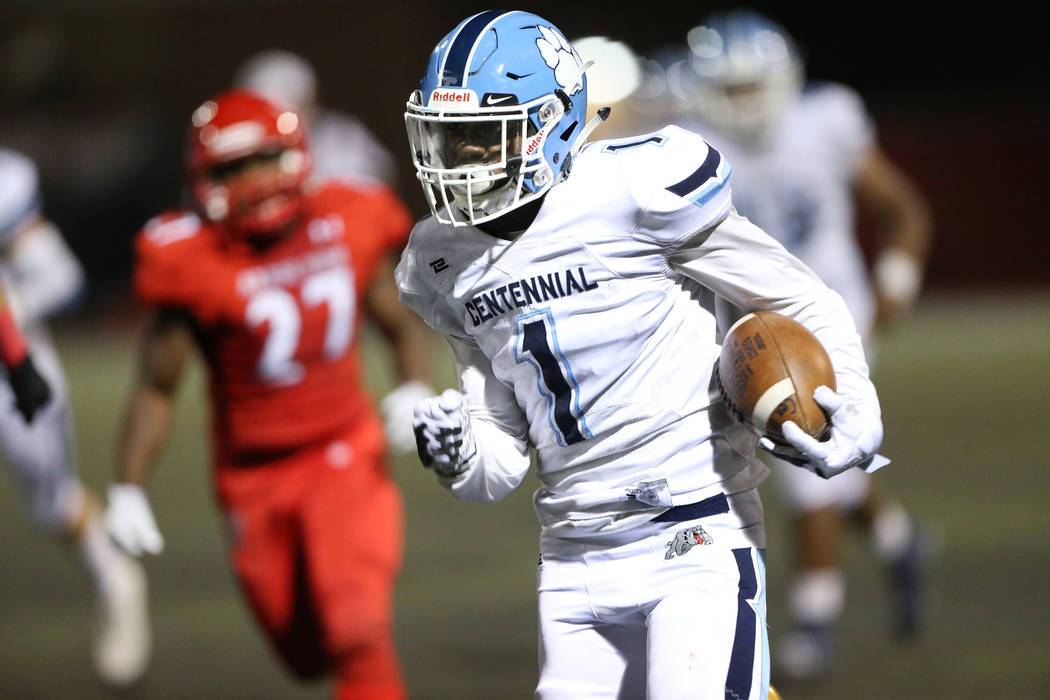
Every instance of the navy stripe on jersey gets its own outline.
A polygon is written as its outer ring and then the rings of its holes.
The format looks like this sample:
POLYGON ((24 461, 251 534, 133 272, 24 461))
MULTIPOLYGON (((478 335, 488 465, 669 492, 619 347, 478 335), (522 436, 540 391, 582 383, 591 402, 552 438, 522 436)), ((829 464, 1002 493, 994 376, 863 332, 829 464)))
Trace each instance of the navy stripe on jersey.
POLYGON ((651 136, 642 140, 638 140, 624 143, 614 143, 606 145, 603 149, 603 152, 614 152, 643 145, 649 143, 655 143, 661 146, 666 139, 662 136, 651 136))
POLYGON ((487 26, 496 18, 508 12, 504 10, 491 10, 482 12, 468 20, 456 36, 446 54, 440 77, 440 87, 463 87, 469 69, 468 62, 475 44, 487 26))
POLYGON ((708 517, 729 512, 728 497, 723 493, 721 493, 695 503, 673 507, 651 520, 651 522, 679 522, 708 517))
POLYGON ((751 554, 751 548, 739 548, 733 550, 739 572, 738 611, 733 646, 725 687, 725 700, 738 700, 750 697, 754 670, 754 661, 757 625, 757 616, 749 601, 756 597, 758 590, 757 576, 751 554))
POLYGON ((686 178, 679 182, 666 188, 671 192, 681 197, 685 197, 711 179, 717 177, 717 170, 722 161, 720 153, 708 144, 708 153, 700 167, 686 178))

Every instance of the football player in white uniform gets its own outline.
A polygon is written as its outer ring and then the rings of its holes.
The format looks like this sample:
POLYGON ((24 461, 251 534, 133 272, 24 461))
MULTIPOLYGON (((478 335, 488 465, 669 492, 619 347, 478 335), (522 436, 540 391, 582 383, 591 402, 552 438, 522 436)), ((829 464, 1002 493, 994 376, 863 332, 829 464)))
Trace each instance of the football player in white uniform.
POLYGON ((873 466, 882 431, 879 405, 856 330, 843 302, 777 242, 732 210, 729 163, 698 135, 674 126, 637 137, 585 144, 600 115, 586 125, 587 68, 559 30, 541 17, 518 11, 486 11, 466 19, 438 43, 405 112, 411 148, 432 215, 417 223, 396 273, 402 300, 449 340, 460 386, 417 404, 415 424, 420 459, 457 498, 496 502, 520 485, 534 458, 540 485, 533 499, 541 528, 538 582, 540 658, 537 698, 766 698, 769 685, 765 617, 763 512, 756 488, 769 471, 755 456, 756 436, 730 416, 713 383, 713 368, 720 351, 719 308, 771 309, 799 320, 819 336, 834 361, 839 392, 831 401, 833 431, 828 443, 797 436, 787 449, 804 465, 827 474, 873 466))
POLYGON ((4 292, 2 284, 0 284, 0 361, 5 371, 11 405, 22 417, 27 424, 31 424, 36 415, 51 401, 52 391, 49 384, 40 374, 33 359, 22 331, 17 322, 4 292))
MULTIPOLYGON (((783 244, 844 298, 866 343, 874 325, 897 318, 913 304, 918 292, 930 236, 930 217, 924 200, 904 173, 890 161, 877 144, 870 119, 855 91, 838 84, 802 85, 803 67, 793 40, 780 26, 754 11, 716 13, 688 33, 689 58, 675 86, 687 110, 679 125, 700 130, 733 164, 733 200, 737 209, 783 244), (855 206, 864 207, 882 229, 872 285, 856 235, 855 206)), ((895 597, 895 631, 904 638, 920 630, 924 578, 925 536, 898 502, 879 495, 867 473, 855 469, 833 480, 823 480, 778 460, 770 459, 787 508, 795 519, 797 570, 791 594, 794 631, 774 647, 779 670, 787 679, 814 680, 831 671, 832 627, 844 604, 845 580, 841 570, 838 537, 844 517, 852 517, 870 532, 875 550, 887 568, 895 597)))
POLYGON ((150 654, 150 634, 147 614, 145 579, 141 566, 113 545, 104 528, 99 500, 81 482, 76 473, 71 409, 63 371, 45 325, 47 317, 71 305, 79 295, 84 279, 82 269, 55 225, 42 214, 42 199, 36 166, 25 155, 0 148, 0 275, 6 300, 23 332, 29 353, 50 388, 51 400, 34 414, 24 411, 24 401, 6 384, 0 384, 0 405, 8 407, 0 413, 0 447, 8 470, 38 524, 48 532, 73 543, 91 579, 97 596, 97 619, 93 649, 94 666, 102 681, 122 687, 138 679, 144 673, 150 654))

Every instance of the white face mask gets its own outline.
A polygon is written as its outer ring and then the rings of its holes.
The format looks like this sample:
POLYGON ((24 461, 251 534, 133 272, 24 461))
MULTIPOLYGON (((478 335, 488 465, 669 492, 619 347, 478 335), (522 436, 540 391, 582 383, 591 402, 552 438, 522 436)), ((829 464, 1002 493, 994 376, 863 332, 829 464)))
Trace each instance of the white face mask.
POLYGON ((551 95, 526 104, 475 108, 468 112, 442 112, 422 107, 413 97, 405 114, 409 140, 417 172, 434 216, 443 223, 455 225, 472 225, 493 219, 543 194, 554 181, 553 173, 544 156, 543 146, 552 129, 564 113, 560 102, 551 95))

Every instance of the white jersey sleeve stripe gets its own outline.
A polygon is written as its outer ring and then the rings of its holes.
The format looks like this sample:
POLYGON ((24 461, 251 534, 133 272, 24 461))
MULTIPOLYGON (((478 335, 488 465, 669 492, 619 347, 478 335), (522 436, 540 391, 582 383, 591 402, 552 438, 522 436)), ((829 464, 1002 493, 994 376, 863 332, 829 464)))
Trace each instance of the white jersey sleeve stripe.
POLYGON ((708 153, 700 167, 683 180, 666 188, 670 192, 689 200, 701 207, 719 194, 728 181, 732 170, 729 164, 716 149, 708 145, 708 153))

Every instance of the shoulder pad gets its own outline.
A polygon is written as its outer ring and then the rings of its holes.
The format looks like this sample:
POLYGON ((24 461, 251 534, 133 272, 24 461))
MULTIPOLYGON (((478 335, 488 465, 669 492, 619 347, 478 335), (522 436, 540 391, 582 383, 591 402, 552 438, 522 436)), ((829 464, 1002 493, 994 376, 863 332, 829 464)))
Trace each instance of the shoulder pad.
POLYGON ((668 137, 670 143, 658 165, 661 176, 653 183, 665 191, 690 200, 695 204, 703 204, 716 194, 729 179, 731 168, 727 160, 698 134, 675 126, 669 126, 659 132, 668 137))
POLYGON ((470 256, 462 244, 461 233, 431 217, 425 217, 413 227, 408 242, 394 273, 402 303, 414 311, 431 327, 445 334, 462 334, 462 321, 450 316, 447 307, 439 303, 443 290, 454 283, 457 276, 470 256))
POLYGON ((192 269, 201 263, 208 247, 205 234, 206 228, 197 215, 186 211, 173 211, 163 213, 148 221, 135 240, 136 267, 138 271, 151 270, 157 273, 183 268, 192 269))
POLYGON ((813 112, 812 118, 823 116, 830 122, 845 120, 854 120, 858 121, 867 119, 867 110, 861 97, 854 89, 842 84, 830 82, 819 82, 807 86, 801 98, 804 106, 813 112))
POLYGON ((173 211, 163 213, 149 220, 145 225, 140 235, 152 245, 158 247, 163 247, 182 240, 196 236, 202 231, 203 224, 200 218, 194 213, 187 211, 173 211))
POLYGON ((400 248, 406 241, 412 222, 411 217, 398 196, 388 185, 381 183, 348 183, 336 180, 331 180, 320 185, 317 191, 311 195, 310 206, 314 216, 335 213, 345 216, 347 227, 369 238, 369 243, 380 249, 400 248))
POLYGON ((859 157, 875 141, 875 126, 859 94, 850 87, 836 83, 818 83, 803 94, 800 104, 801 117, 814 129, 818 129, 823 142, 841 160, 843 168, 848 171, 855 167, 859 157))
POLYGON ((445 255, 458 249, 448 238, 447 227, 431 217, 424 217, 413 226, 409 235, 407 247, 403 250, 398 282, 403 291, 419 294, 431 295, 441 286, 444 278, 438 274, 449 268, 445 255))
POLYGON ((210 229, 192 212, 169 212, 156 217, 146 225, 136 240, 135 251, 136 255, 133 286, 139 300, 147 305, 172 307, 184 309, 207 324, 223 315, 236 315, 243 301, 236 292, 234 268, 230 266, 219 251, 217 238, 209 233, 210 229))
POLYGON ((639 210, 635 232, 662 245, 675 245, 703 229, 715 225, 729 212, 731 166, 718 150, 708 144, 700 135, 676 126, 668 126, 636 141, 652 140, 636 147, 617 151, 624 158, 629 158, 619 170, 628 183, 630 194, 639 210))
POLYGON ((677 208, 673 198, 679 198, 687 200, 697 207, 704 207, 728 190, 727 186, 731 172, 731 166, 718 150, 707 143, 699 134, 674 126, 668 126, 656 133, 665 139, 661 148, 652 150, 645 167, 632 182, 632 188, 649 209, 663 210, 677 208))
POLYGON ((713 178, 728 178, 728 164, 717 150, 710 147, 700 135, 674 125, 670 125, 651 133, 630 137, 596 142, 591 145, 591 153, 599 153, 606 158, 615 158, 618 176, 626 179, 637 202, 643 206, 656 192, 669 191, 681 196, 698 196, 695 190, 700 190, 713 178))

